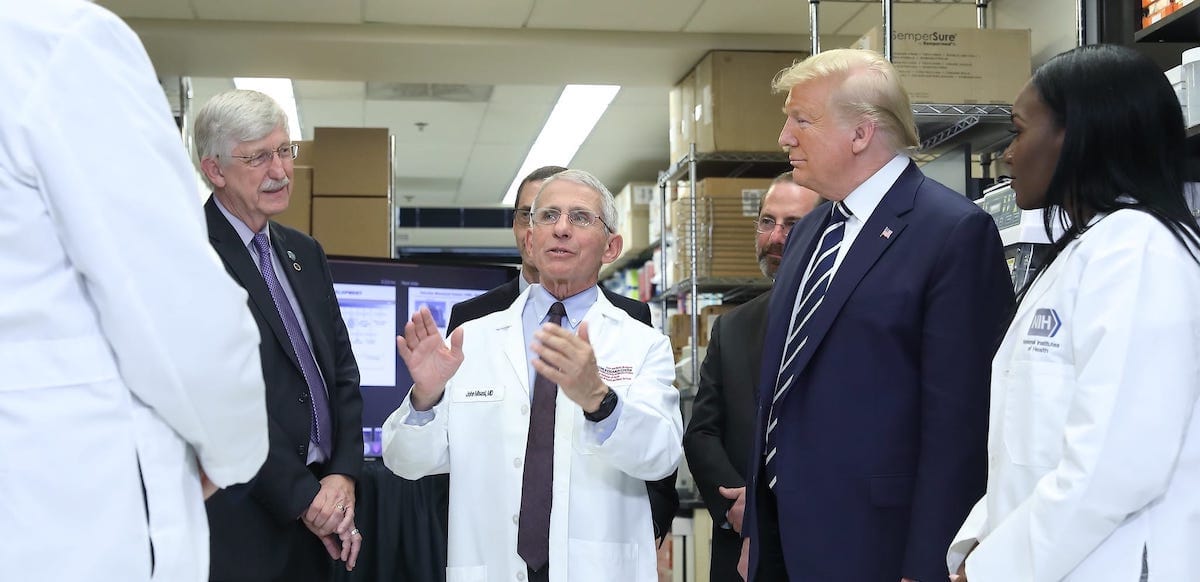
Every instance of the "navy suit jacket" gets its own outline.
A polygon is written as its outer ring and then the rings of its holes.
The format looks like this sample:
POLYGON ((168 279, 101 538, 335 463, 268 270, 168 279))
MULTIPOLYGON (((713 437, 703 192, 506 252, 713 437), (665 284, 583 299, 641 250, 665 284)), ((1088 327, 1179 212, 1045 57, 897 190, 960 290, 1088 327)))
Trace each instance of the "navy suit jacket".
POLYGON ((266 283, 237 232, 210 198, 205 206, 210 242, 232 278, 247 291, 249 304, 261 336, 260 353, 266 390, 266 406, 269 424, 269 456, 251 483, 232 486, 215 493, 206 503, 210 532, 210 577, 221 580, 268 580, 280 576, 287 563, 294 536, 312 536, 299 518, 320 491, 319 477, 340 473, 357 480, 362 468, 361 395, 359 388, 359 373, 336 298, 324 250, 314 239, 298 231, 273 222, 269 223, 273 251, 286 268, 296 262, 301 269, 284 268, 308 327, 312 350, 326 383, 333 424, 333 446, 330 458, 320 465, 306 466, 312 413, 308 386, 266 283))
POLYGON ((832 280, 823 302, 806 327, 809 345, 800 357, 798 379, 777 401, 777 480, 773 505, 758 500, 768 494, 762 474, 764 432, 798 286, 830 213, 830 203, 821 206, 793 229, 779 270, 767 318, 745 530, 752 539, 750 572, 759 571, 759 545, 752 538, 772 535, 763 520, 775 520, 790 581, 898 582, 903 577, 929 582, 946 580, 945 552, 953 536, 985 488, 990 362, 1013 306, 1013 293, 998 232, 991 217, 962 196, 924 176, 911 161, 862 228, 832 280), (759 514, 760 506, 775 505, 774 515, 759 514))

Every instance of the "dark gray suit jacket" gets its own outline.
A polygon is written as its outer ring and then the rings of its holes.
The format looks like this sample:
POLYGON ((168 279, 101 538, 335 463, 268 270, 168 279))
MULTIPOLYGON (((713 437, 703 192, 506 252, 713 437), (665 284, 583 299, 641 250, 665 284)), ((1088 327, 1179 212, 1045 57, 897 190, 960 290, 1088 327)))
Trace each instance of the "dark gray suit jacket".
POLYGON ((706 356, 701 367, 699 384, 683 443, 689 467, 704 501, 712 516, 713 524, 710 578, 713 582, 742 582, 735 568, 740 555, 741 536, 723 525, 732 502, 719 494, 718 487, 735 488, 745 486, 755 420, 755 402, 770 291, 720 316, 713 325, 706 356))

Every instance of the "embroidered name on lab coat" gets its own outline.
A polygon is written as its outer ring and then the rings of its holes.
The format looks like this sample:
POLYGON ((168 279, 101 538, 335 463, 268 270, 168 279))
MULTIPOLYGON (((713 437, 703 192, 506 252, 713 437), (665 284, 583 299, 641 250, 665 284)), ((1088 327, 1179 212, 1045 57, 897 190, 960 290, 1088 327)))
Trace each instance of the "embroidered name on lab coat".
POLYGON ((630 365, 618 365, 609 367, 603 366, 598 366, 598 371, 602 381, 606 383, 617 382, 628 382, 633 380, 633 367, 630 365))
POLYGON ((464 390, 454 391, 454 402, 483 402, 498 401, 503 399, 504 392, 502 387, 472 387, 464 390))

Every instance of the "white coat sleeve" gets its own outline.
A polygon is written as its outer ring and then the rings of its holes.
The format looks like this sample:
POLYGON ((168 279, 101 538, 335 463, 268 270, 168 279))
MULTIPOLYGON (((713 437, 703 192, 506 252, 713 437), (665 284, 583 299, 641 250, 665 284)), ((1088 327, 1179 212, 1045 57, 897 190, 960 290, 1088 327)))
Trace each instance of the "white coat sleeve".
POLYGON ((1088 260, 1074 305, 1063 325, 1074 326, 1071 349, 1075 355, 1075 391, 1064 428, 1062 461, 1038 482, 1031 496, 1000 521, 967 559, 967 575, 971 582, 1047 581, 1063 579, 1129 516, 1156 500, 1168 487, 1200 389, 1200 312, 1195 305, 1200 293, 1200 270, 1173 240, 1146 241, 1144 233, 1130 232, 1088 260))
POLYGON ((251 479, 267 455, 267 425, 257 332, 246 304, 246 294, 228 277, 208 242, 195 175, 148 57, 134 33, 116 17, 107 13, 84 19, 56 47, 17 113, 29 156, 29 172, 38 183, 69 259, 80 273, 123 379, 135 396, 192 446, 205 473, 220 487, 251 479))
POLYGON ((411 390, 400 406, 391 413, 383 425, 382 459, 386 467, 399 476, 411 480, 434 474, 448 473, 450 469, 449 456, 448 425, 449 405, 445 397, 432 408, 433 418, 423 424, 410 424, 405 421, 412 411, 411 390))
POLYGON ((584 445, 619 470, 637 479, 648 481, 663 479, 676 469, 682 456, 682 419, 679 404, 679 392, 674 386, 674 361, 667 336, 658 336, 646 354, 638 373, 627 387, 613 387, 621 401, 622 408, 615 428, 601 444, 595 432, 586 432, 584 445))

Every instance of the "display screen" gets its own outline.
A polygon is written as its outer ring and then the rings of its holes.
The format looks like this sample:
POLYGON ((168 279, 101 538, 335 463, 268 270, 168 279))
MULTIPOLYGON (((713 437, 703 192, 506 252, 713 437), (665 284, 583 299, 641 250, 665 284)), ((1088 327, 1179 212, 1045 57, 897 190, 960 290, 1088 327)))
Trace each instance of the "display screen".
POLYGON ((336 295, 360 372, 363 403, 364 456, 377 457, 382 453, 382 423, 402 402, 413 382, 396 350, 395 340, 415 312, 422 307, 428 308, 444 336, 452 305, 505 283, 517 275, 517 270, 511 266, 438 263, 335 257, 329 260, 336 295))

